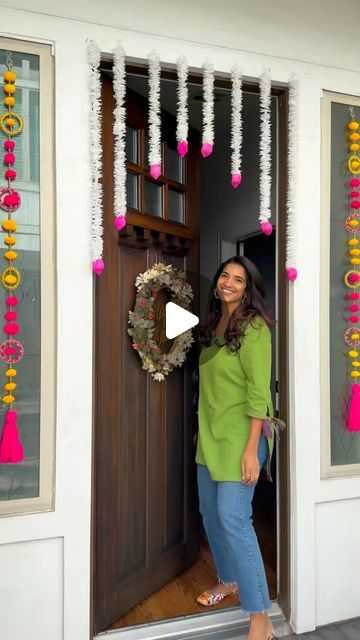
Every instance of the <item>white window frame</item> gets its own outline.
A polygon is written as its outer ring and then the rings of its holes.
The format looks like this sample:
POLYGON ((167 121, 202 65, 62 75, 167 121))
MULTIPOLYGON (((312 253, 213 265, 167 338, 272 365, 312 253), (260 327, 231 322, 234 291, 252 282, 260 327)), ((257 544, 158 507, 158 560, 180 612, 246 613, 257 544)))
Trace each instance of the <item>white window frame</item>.
POLYGON ((41 334, 40 415, 39 497, 14 500, 0 501, 0 516, 6 516, 54 510, 56 395, 56 271, 55 242, 55 200, 54 115, 54 62, 51 46, 13 39, 0 38, 0 49, 35 55, 39 56, 39 60, 40 154, 40 275, 41 307, 40 320, 42 329, 41 334))
POLYGON ((336 103, 360 107, 360 97, 349 95, 324 91, 322 99, 321 153, 321 254, 320 283, 321 287, 320 298, 320 316, 321 328, 320 335, 321 399, 321 479, 360 476, 360 463, 345 465, 331 465, 331 423, 330 400, 330 316, 329 312, 330 298, 329 268, 330 262, 330 221, 331 187, 330 183, 331 175, 331 104, 336 103))

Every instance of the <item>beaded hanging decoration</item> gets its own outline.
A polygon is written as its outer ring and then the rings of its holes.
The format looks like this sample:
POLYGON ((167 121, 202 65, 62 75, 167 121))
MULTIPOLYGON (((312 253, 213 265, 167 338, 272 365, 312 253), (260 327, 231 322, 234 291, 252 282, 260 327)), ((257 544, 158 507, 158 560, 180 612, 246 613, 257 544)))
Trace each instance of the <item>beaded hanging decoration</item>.
POLYGON ((17 253, 14 249, 16 242, 14 234, 17 229, 17 223, 12 217, 21 204, 20 194, 13 188, 17 173, 14 167, 16 160, 15 152, 16 142, 12 139, 23 132, 23 122, 21 116, 13 110, 16 103, 16 74, 13 70, 12 54, 8 52, 6 60, 6 69, 3 75, 4 82, 3 89, 5 94, 4 103, 6 111, 0 118, 0 127, 6 138, 4 142, 5 153, 3 159, 5 170, 4 175, 7 185, 0 189, 0 208, 7 213, 7 217, 2 223, 2 227, 5 232, 4 242, 6 246, 4 257, 8 263, 2 274, 2 284, 7 293, 5 301, 7 310, 4 314, 5 323, 3 327, 3 331, 6 337, 0 346, 0 358, 6 363, 4 391, 1 399, 6 408, 5 419, 0 442, 0 463, 11 463, 20 462, 23 458, 23 449, 19 439, 17 423, 17 414, 13 407, 17 385, 15 381, 17 373, 15 366, 22 358, 24 352, 23 345, 14 337, 19 333, 20 327, 17 321, 18 314, 17 310, 18 299, 13 292, 19 285, 21 280, 20 271, 14 266, 14 262, 17 258, 17 253))
POLYGON ((358 235, 360 230, 359 215, 357 211, 360 207, 360 180, 357 176, 360 172, 360 158, 358 154, 360 147, 359 123, 355 119, 353 106, 349 108, 351 119, 348 124, 349 156, 347 164, 350 179, 349 184, 350 191, 349 196, 349 204, 350 212, 345 221, 345 227, 349 234, 347 245, 347 256, 351 266, 345 273, 344 280, 346 287, 350 290, 347 296, 347 306, 348 320, 352 325, 345 331, 344 338, 345 342, 349 348, 347 355, 351 362, 349 374, 353 382, 351 386, 351 394, 348 417, 346 426, 349 431, 360 431, 360 385, 356 382, 360 375, 360 360, 359 356, 360 342, 359 312, 360 308, 359 303, 360 295, 357 291, 360 285, 360 274, 359 270, 360 260, 360 252, 358 235))

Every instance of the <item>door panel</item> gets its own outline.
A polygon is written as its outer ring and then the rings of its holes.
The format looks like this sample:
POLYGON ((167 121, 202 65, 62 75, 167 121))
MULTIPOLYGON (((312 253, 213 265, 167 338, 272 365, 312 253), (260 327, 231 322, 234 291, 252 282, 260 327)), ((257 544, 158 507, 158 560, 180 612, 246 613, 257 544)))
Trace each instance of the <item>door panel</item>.
MULTIPOLYGON (((190 354, 184 367, 173 371, 164 383, 155 382, 142 368, 139 356, 132 348, 127 331, 129 310, 133 307, 135 295, 135 277, 160 259, 177 267, 198 271, 198 242, 180 235, 183 227, 179 226, 179 235, 160 230, 162 221, 157 220, 155 233, 151 228, 151 217, 143 215, 147 227, 132 223, 129 215, 127 228, 118 234, 113 224, 113 188, 112 179, 113 157, 112 123, 113 101, 111 80, 103 77, 104 253, 105 269, 101 277, 96 280, 95 405, 95 449, 94 454, 95 478, 94 539, 94 623, 96 633, 108 627, 110 623, 194 562, 199 549, 193 437, 196 426, 196 417, 192 401, 191 381, 194 355, 190 354)), ((188 183, 198 185, 198 169, 194 156, 190 154, 188 162, 191 167, 188 183)), ((197 208, 186 211, 191 220, 192 233, 197 238, 197 208)), ((140 101, 138 112, 144 114, 144 104, 140 101)), ((196 194, 193 190, 192 203, 196 203, 196 194)), ((137 122, 141 124, 141 117, 137 113, 137 122)))

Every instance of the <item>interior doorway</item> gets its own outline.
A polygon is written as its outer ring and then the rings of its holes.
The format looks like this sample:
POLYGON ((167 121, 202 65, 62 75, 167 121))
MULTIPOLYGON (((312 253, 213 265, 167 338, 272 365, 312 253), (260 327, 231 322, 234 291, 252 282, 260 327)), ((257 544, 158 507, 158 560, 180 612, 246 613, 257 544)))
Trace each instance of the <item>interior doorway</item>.
MULTIPOLYGON (((152 382, 142 370, 126 333, 128 311, 133 305, 135 276, 159 259, 203 277, 192 283, 195 293, 194 313, 202 313, 207 295, 206 285, 199 285, 210 279, 226 253, 243 253, 258 263, 268 281, 273 276, 270 311, 279 318, 285 332, 286 312, 279 290, 279 236, 275 230, 271 237, 257 236, 258 164, 259 97, 257 85, 244 87, 244 183, 237 192, 230 186, 229 171, 230 90, 227 81, 217 81, 215 95, 215 148, 213 157, 200 161, 202 96, 200 75, 190 78, 190 151, 183 162, 177 157, 175 136, 176 90, 175 74, 163 73, 161 97, 162 111, 163 175, 157 183, 150 178, 147 162, 147 68, 128 66, 127 85, 127 106, 128 226, 117 236, 112 223, 113 184, 112 179, 113 153, 112 124, 113 103, 111 69, 105 63, 102 76, 104 105, 103 131, 104 149, 104 252, 107 268, 96 284, 96 347, 94 493, 94 630, 123 629, 165 619, 204 614, 209 611, 196 604, 196 595, 216 582, 216 574, 198 513, 194 466, 194 437, 196 433, 196 361, 191 355, 183 369, 173 372, 164 385, 152 382), (259 264, 267 252, 270 262, 266 265, 259 264)), ((288 593, 287 572, 279 574, 277 525, 279 517, 276 484, 260 480, 254 505, 254 517, 264 558, 272 599, 288 593)), ((278 180, 279 172, 285 172, 285 161, 277 163, 277 158, 285 155, 285 136, 279 136, 280 129, 286 127, 286 105, 279 102, 287 93, 274 90, 272 109, 273 154, 273 212, 277 219, 285 214, 277 206, 281 188, 285 193, 286 179, 278 180), (283 148, 275 147, 280 138, 283 148)), ((221 604, 222 609, 238 606, 238 597, 228 597, 221 604)), ((277 367, 273 390, 276 407, 279 371, 277 367)), ((273 344, 276 363, 280 343, 274 335, 273 344)), ((287 545, 281 559, 287 564, 287 545)), ((286 465, 286 443, 282 456, 286 465)))

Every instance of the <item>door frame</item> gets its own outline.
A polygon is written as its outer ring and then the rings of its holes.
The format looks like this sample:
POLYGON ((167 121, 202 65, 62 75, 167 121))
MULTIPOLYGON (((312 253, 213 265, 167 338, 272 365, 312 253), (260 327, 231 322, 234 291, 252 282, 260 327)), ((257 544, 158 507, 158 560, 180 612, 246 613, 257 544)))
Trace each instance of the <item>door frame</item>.
MULTIPOLYGON (((274 85, 271 90, 272 95, 277 96, 277 139, 278 143, 277 156, 278 163, 277 170, 277 266, 276 283, 278 290, 278 330, 279 378, 281 386, 279 410, 282 418, 288 425, 289 408, 288 385, 288 308, 289 304, 288 283, 285 270, 286 224, 287 213, 286 204, 288 183, 287 164, 288 130, 288 87, 274 85)), ((249 616, 244 614, 240 608, 230 608, 207 614, 203 613, 114 630, 102 632, 92 637, 97 638, 110 635, 113 640, 154 640, 158 638, 182 638, 197 631, 202 634, 207 631, 237 631, 248 626, 249 616)), ((277 543, 282 552, 278 554, 278 598, 271 611, 271 617, 274 623, 282 623, 288 632, 290 628, 285 620, 290 620, 291 600, 290 581, 291 577, 290 518, 291 509, 290 498, 289 454, 289 426, 282 434, 282 445, 279 452, 278 489, 278 528, 277 543)), ((90 628, 94 629, 93 593, 95 577, 94 573, 95 561, 95 471, 93 462, 92 469, 91 533, 91 547, 90 628)), ((93 370, 93 419, 92 438, 93 444, 92 457, 94 461, 95 426, 96 366, 93 370)), ((259 93, 259 82, 246 82, 243 86, 244 92, 259 93)), ((230 79, 215 78, 214 88, 230 88, 230 79)), ((201 85, 203 76, 200 71, 189 75, 189 82, 201 85)), ((138 63, 131 68, 147 76, 148 65, 138 63)), ((176 75, 175 71, 161 70, 161 78, 175 80, 176 75)), ((112 61, 102 61, 101 68, 106 71, 112 69, 112 61)), ((94 295, 93 325, 95 326, 95 304, 96 296, 94 295)), ((94 330, 93 357, 95 363, 95 332, 94 330)))

